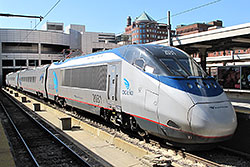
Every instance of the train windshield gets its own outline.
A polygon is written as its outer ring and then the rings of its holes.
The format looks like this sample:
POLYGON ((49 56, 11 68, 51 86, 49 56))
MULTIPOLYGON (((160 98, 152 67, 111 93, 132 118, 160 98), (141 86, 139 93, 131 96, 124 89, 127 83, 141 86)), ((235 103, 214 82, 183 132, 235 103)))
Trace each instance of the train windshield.
POLYGON ((194 76, 203 77, 207 77, 207 75, 201 68, 193 59, 186 56, 167 56, 163 58, 160 58, 160 60, 164 65, 169 73, 171 73, 168 75, 175 76, 181 76, 185 77, 194 76))

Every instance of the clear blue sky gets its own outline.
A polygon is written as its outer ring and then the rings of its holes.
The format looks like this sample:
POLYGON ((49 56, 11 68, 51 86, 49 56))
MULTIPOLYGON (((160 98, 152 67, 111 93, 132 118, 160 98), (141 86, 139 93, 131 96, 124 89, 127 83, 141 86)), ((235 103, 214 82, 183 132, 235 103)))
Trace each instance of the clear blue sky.
MULTIPOLYGON (((86 31, 93 32, 105 32, 118 33, 123 32, 126 25, 126 17, 131 15, 132 21, 144 11, 156 20, 166 17, 168 9, 170 10, 172 15, 210 2, 215 0, 128 0, 124 1, 114 0, 61 0, 60 2, 48 16, 39 24, 38 29, 47 21, 54 22, 63 22, 66 26, 70 24, 81 24, 86 26, 86 31)), ((225 27, 246 23, 250 22, 250 0, 222 0, 214 4, 176 16, 171 18, 172 28, 174 28, 180 24, 190 24, 198 22, 207 22, 215 20, 222 20, 225 27)), ((19 14, 44 16, 49 10, 58 0, 0 0, 0 13, 4 13, 19 14)), ((0 17, 0 28, 20 28, 28 29, 35 26, 35 19, 17 18, 0 17)), ((166 19, 159 22, 167 23, 166 19)), ((36 19, 36 23, 38 23, 39 19, 36 19)))

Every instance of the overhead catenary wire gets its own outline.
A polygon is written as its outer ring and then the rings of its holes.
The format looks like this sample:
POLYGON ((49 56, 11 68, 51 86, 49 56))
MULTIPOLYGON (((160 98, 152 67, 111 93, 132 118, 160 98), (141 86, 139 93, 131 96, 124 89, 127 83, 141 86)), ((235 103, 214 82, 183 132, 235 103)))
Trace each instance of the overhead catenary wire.
MULTIPOLYGON (((20 47, 21 43, 25 42, 25 41, 34 30, 36 30, 36 28, 43 20, 44 19, 49 15, 54 8, 58 5, 61 0, 58 0, 50 9, 44 16, 42 20, 40 17, 40 20, 33 28, 25 37, 22 41, 23 42, 21 42, 16 46, 19 47, 20 47)), ((20 68, 21 70, 21 65, 20 68)))
MULTIPOLYGON (((50 9, 43 17, 44 20, 51 12, 60 2, 62 0, 58 0, 50 9)), ((25 41, 28 37, 37 27, 43 20, 40 20, 33 28, 27 35, 24 39, 23 41, 25 41)))
MULTIPOLYGON (((197 6, 186 10, 180 12, 172 15, 170 17, 174 17, 187 13, 201 8, 214 4, 219 2, 223 0, 214 0, 216 1, 212 1, 208 3, 197 6)), ((163 17, 163 18, 156 20, 156 22, 163 20, 165 20, 169 17, 163 17)), ((116 33, 117 34, 121 34, 125 32, 123 30, 122 32, 116 33)), ((148 23, 145 25, 149 24, 153 24, 151 23, 148 23)))
MULTIPOLYGON (((199 6, 188 9, 178 13, 172 15, 169 17, 175 17, 179 15, 187 13, 201 8, 214 4, 219 2, 223 0, 216 0, 211 2, 210 2, 199 6)), ((167 19, 167 17, 163 17, 165 18, 162 18, 158 20, 157 21, 157 22, 163 20, 163 19, 167 19)))

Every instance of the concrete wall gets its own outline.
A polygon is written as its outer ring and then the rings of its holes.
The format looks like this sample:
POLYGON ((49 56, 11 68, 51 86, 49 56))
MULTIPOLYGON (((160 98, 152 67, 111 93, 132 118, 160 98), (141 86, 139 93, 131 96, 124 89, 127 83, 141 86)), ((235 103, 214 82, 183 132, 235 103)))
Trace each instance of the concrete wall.
MULTIPOLYGON (((38 65, 41 65, 42 60, 48 61, 52 61, 59 60, 63 58, 63 54, 45 53, 47 54, 41 52, 42 48, 46 45, 56 45, 70 48, 71 49, 77 49, 82 50, 83 54, 88 54, 92 53, 92 51, 97 49, 101 50, 105 50, 115 48, 120 45, 114 44, 113 36, 115 40, 115 34, 109 33, 85 32, 85 25, 76 25, 72 24, 66 27, 65 33, 61 31, 36 30, 22 29, 0 29, 0 87, 3 82, 2 80, 3 74, 12 70, 15 71, 25 68, 29 68, 28 61, 31 60, 37 60, 39 61, 38 65), (2 43, 26 43, 30 43, 34 44, 38 46, 38 53, 6 53, 2 53, 2 43), (15 60, 26 60, 27 64, 26 66, 16 66, 15 60), (13 60, 13 66, 4 66, 3 68, 2 60, 13 60)), ((59 23, 57 24, 63 25, 63 23, 59 23)), ((19 52, 20 48, 17 49, 19 52)), ((11 52, 11 48, 9 51, 11 52)))

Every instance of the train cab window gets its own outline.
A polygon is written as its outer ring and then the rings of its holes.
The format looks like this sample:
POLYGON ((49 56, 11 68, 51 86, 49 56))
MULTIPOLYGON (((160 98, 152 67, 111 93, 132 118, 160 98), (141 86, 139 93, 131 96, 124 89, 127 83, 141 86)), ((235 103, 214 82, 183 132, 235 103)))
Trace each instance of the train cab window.
POLYGON ((144 71, 148 73, 159 75, 163 73, 161 69, 157 66, 157 62, 155 60, 152 56, 151 53, 146 51, 139 47, 129 46, 124 57, 127 61, 139 69, 144 71))
POLYGON ((152 73, 152 75, 155 71, 155 68, 147 64, 143 58, 138 58, 140 59, 136 59, 134 63, 133 64, 133 65, 142 70, 148 73, 152 73))
POLYGON ((128 62, 132 64, 133 62, 134 64, 134 60, 139 57, 141 56, 141 54, 140 50, 134 47, 130 47, 127 51, 125 57, 125 58, 128 62))
POLYGON ((145 61, 144 60, 140 58, 141 59, 136 59, 134 63, 134 65, 138 68, 143 70, 144 68, 145 61))
POLYGON ((179 65, 181 64, 176 63, 178 62, 171 58, 164 58, 159 60, 161 60, 161 62, 163 62, 167 69, 175 76, 188 76, 188 73, 179 65))

